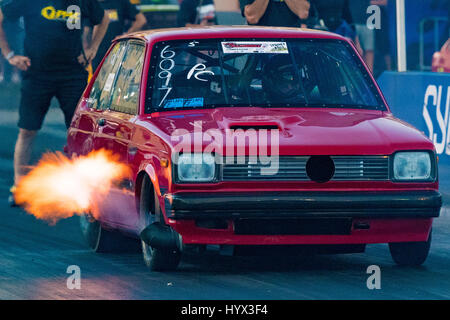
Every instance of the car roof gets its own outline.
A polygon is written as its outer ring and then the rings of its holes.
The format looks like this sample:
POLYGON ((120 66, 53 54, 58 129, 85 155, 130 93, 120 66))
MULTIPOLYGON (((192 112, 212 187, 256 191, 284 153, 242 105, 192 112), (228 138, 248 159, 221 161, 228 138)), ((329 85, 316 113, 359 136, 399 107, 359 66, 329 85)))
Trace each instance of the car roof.
POLYGON ((324 31, 308 29, 298 28, 272 27, 248 26, 208 26, 210 27, 188 28, 173 28, 146 30, 120 36, 114 40, 135 39, 139 39, 147 42, 183 39, 227 38, 246 38, 250 39, 255 38, 304 38, 327 39, 334 39, 345 40, 345 38, 336 34, 324 31))

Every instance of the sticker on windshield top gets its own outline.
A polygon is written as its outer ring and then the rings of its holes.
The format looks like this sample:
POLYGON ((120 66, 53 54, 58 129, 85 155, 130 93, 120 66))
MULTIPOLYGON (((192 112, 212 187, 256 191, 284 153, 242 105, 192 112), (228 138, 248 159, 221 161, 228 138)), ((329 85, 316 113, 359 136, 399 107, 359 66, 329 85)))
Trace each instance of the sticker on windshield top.
POLYGON ((204 99, 200 97, 201 98, 190 98, 192 99, 180 98, 167 100, 165 104, 164 103, 164 108, 172 108, 193 107, 203 107, 204 105, 204 99))
POLYGON ((227 42, 222 42, 222 47, 224 54, 241 53, 256 53, 279 54, 289 54, 288 48, 286 42, 280 42, 258 41, 229 41, 227 42))

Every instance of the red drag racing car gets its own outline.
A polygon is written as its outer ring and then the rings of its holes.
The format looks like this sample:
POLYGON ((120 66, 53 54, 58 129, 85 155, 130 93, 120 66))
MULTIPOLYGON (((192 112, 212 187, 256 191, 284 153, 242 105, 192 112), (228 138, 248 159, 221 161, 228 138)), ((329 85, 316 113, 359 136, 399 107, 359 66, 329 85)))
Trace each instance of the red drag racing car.
POLYGON ((394 262, 404 265, 418 265, 424 262, 430 249, 432 222, 440 214, 441 196, 438 191, 437 159, 432 142, 418 130, 393 116, 376 83, 352 44, 344 38, 330 33, 298 29, 249 27, 213 27, 193 29, 170 29, 131 34, 116 39, 85 91, 68 132, 68 155, 82 155, 96 149, 112 149, 132 170, 133 178, 123 182, 100 205, 101 216, 97 221, 87 214, 81 218, 82 231, 91 247, 98 252, 119 249, 122 234, 141 239, 144 261, 153 270, 176 269, 183 251, 215 245, 228 252, 232 250, 305 246, 330 249, 336 252, 362 252, 366 244, 388 243, 394 262))

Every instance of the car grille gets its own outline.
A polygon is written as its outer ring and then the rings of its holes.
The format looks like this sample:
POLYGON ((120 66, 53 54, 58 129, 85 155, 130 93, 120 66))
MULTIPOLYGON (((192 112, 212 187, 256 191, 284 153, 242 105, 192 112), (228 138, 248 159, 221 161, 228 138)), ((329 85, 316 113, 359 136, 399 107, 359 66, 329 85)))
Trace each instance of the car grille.
MULTIPOLYGON (((263 164, 248 157, 236 158, 225 158, 223 167, 222 180, 225 181, 310 181, 306 171, 306 164, 309 159, 309 156, 280 156, 277 162, 272 162, 272 167, 277 166, 279 171, 269 171, 270 164, 263 164)), ((384 181, 389 180, 389 156, 331 156, 335 166, 335 172, 332 181, 384 181)))

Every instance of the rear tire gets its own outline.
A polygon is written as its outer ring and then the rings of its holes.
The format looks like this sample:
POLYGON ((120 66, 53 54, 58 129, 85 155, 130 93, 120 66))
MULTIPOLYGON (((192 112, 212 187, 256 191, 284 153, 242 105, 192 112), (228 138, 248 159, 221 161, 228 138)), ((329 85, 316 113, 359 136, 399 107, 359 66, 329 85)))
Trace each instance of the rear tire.
MULTIPOLYGON (((143 257, 145 265, 152 271, 168 271, 175 270, 179 265, 181 258, 181 252, 177 250, 157 248, 153 248, 142 240, 141 241, 143 257)), ((155 222, 164 223, 158 200, 157 195, 149 178, 145 177, 142 183, 143 183, 140 196, 140 215, 145 221, 145 225, 147 226, 155 222)))
POLYGON ((389 247, 391 255, 395 263, 401 266, 419 266, 423 264, 427 258, 430 250, 432 235, 431 230, 427 241, 423 242, 413 242, 393 243, 389 243, 389 247))
POLYGON ((94 252, 101 253, 115 253, 136 252, 139 247, 139 243, 136 239, 128 238, 118 232, 108 230, 101 226, 101 223, 89 214, 84 214, 80 216, 80 227, 83 235, 88 245, 94 252))

